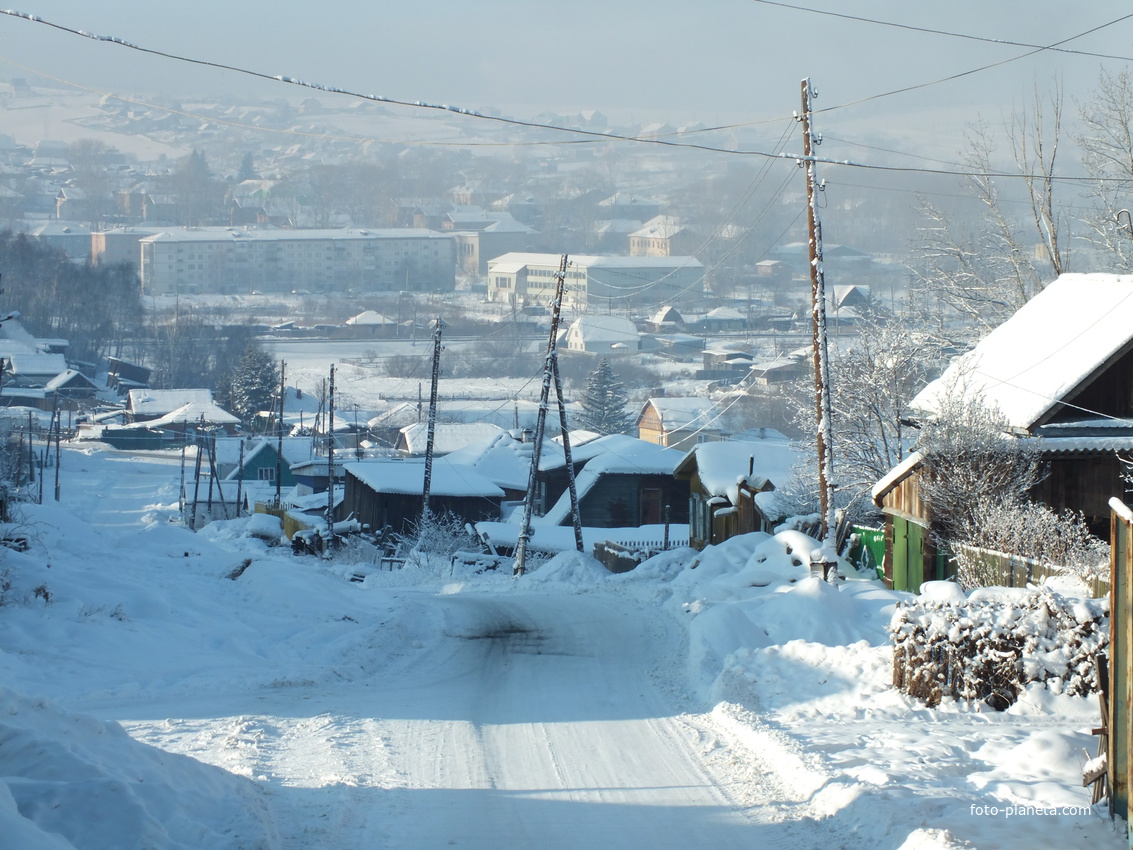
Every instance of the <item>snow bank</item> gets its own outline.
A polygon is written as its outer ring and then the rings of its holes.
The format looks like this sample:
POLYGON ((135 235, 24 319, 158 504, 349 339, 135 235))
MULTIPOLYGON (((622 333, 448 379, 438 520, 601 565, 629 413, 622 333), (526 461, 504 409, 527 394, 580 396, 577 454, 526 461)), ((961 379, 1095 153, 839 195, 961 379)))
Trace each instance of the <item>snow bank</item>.
POLYGON ((44 700, 31 700, 6 690, 0 690, 0 845, 15 848, 88 848, 167 847, 243 848, 268 846, 276 841, 265 800, 252 782, 184 756, 173 755, 135 741, 116 723, 104 723, 88 716, 65 712, 44 700))
POLYGON ((562 583, 591 585, 610 579, 611 573, 598 561, 589 555, 575 551, 561 552, 525 576, 527 581, 537 583, 562 583))

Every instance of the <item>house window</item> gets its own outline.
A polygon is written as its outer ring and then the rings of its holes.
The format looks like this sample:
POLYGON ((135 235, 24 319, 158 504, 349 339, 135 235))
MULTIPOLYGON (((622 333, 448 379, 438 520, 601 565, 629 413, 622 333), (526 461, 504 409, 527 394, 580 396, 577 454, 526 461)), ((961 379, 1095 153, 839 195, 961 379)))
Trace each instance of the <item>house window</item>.
POLYGON ((275 481, 275 467, 265 467, 257 469, 257 479, 261 481, 275 481))

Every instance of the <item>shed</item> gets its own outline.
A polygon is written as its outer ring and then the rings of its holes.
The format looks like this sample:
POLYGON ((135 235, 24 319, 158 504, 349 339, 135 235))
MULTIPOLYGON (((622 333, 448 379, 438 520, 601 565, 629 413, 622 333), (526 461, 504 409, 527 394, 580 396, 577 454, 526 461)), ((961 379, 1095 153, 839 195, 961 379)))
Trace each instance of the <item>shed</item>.
MULTIPOLYGON (((402 460, 364 461, 345 465, 345 492, 343 512, 376 530, 388 527, 396 533, 406 533, 422 514, 425 463, 418 459, 402 460)), ((469 523, 499 519, 504 491, 484 476, 468 467, 451 463, 443 458, 433 463, 430 490, 430 508, 436 514, 450 513, 469 523)))

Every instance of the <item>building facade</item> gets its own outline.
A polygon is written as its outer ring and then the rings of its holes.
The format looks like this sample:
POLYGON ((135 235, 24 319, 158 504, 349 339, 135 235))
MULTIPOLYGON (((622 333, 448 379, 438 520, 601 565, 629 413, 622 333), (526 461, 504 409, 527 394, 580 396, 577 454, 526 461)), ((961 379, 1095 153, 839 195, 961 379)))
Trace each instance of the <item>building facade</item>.
POLYGON ((205 227, 201 228, 171 228, 140 240, 140 266, 143 292, 148 295, 208 294, 240 294, 255 291, 280 293, 301 290, 309 293, 406 291, 423 292, 452 291, 455 286, 455 252, 453 236, 423 229, 261 230, 232 227, 205 227))
MULTIPOLYGON (((666 257, 642 257, 570 255, 565 283, 564 304, 574 307, 590 307, 608 312, 618 312, 648 308, 655 305, 689 298, 703 293, 703 267, 695 258, 688 256, 666 257)), ((507 253, 488 262, 488 296, 491 301, 521 305, 548 304, 553 298, 562 255, 531 253, 507 253)))

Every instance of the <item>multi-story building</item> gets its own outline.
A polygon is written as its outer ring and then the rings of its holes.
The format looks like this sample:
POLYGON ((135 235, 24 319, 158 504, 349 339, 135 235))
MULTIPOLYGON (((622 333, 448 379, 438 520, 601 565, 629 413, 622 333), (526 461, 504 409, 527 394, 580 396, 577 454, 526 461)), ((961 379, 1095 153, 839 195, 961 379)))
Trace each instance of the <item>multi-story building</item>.
POLYGON ((313 293, 356 291, 452 291, 455 286, 456 259, 453 236, 423 229, 360 229, 262 230, 233 227, 206 227, 198 228, 170 228, 140 240, 142 292, 155 295, 212 293, 287 292, 301 290, 313 293))
MULTIPOLYGON (((573 306, 587 306, 613 311, 640 309, 654 305, 693 299, 703 294, 704 269, 699 261, 690 256, 644 257, 569 255, 564 290, 564 303, 573 306)), ((553 299, 561 256, 553 254, 507 253, 488 262, 488 300, 525 305, 549 303, 553 299)))

